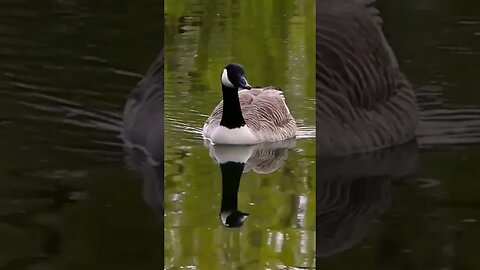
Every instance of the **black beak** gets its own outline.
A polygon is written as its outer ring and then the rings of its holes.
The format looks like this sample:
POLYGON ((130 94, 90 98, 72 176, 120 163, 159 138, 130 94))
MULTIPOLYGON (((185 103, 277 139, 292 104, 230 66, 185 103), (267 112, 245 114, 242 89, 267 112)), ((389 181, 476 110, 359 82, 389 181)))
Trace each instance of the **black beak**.
POLYGON ((242 78, 241 76, 239 82, 241 83, 239 84, 240 88, 245 89, 246 89, 250 90, 251 88, 251 87, 248 83, 245 77, 242 76, 242 78))

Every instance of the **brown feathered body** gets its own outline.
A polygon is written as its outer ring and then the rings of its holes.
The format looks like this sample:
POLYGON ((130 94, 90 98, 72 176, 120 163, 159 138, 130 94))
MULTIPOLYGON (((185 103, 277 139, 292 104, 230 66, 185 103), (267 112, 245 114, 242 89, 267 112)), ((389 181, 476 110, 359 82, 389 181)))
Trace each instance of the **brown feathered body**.
POLYGON ((316 23, 316 96, 317 150, 318 154, 339 155, 371 151, 407 142, 413 139, 417 122, 417 114, 416 95, 409 82, 400 70, 396 59, 381 29, 381 20, 376 9, 372 5, 374 1, 370 0, 317 0, 316 23))
MULTIPOLYGON (((271 142, 284 140, 295 137, 297 128, 295 121, 291 115, 284 98, 283 93, 280 89, 272 87, 266 87, 264 88, 253 88, 249 90, 242 90, 238 91, 238 95, 242 112, 246 125, 257 139, 258 143, 263 142, 271 142)), ((204 137, 209 138, 216 129, 219 128, 223 113, 223 100, 216 107, 204 124, 203 131, 204 137)))

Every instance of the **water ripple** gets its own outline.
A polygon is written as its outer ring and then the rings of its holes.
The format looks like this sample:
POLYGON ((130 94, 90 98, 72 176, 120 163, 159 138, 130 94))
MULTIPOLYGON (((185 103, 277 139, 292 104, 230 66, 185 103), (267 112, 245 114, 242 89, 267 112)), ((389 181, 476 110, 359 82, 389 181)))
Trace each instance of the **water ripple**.
POLYGON ((442 95, 443 87, 436 86, 436 87, 427 86, 420 89, 419 99, 420 111, 420 121, 417 130, 417 136, 420 147, 428 147, 438 145, 450 145, 475 144, 480 143, 480 108, 477 106, 458 105, 454 106, 449 104, 447 99, 442 95))

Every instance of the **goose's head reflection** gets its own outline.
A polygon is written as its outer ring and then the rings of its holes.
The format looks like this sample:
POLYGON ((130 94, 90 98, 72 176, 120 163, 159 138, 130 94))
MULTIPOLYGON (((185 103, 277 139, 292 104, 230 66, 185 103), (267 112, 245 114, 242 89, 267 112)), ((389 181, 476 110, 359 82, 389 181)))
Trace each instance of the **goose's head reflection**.
POLYGON ((241 227, 249 214, 238 210, 238 193, 242 174, 251 171, 262 174, 272 173, 278 169, 286 159, 288 154, 288 149, 295 146, 295 139, 286 141, 246 146, 230 145, 216 145, 206 144, 210 149, 209 153, 212 158, 220 167, 222 180, 222 197, 219 217, 222 223, 225 227, 232 228, 241 227))

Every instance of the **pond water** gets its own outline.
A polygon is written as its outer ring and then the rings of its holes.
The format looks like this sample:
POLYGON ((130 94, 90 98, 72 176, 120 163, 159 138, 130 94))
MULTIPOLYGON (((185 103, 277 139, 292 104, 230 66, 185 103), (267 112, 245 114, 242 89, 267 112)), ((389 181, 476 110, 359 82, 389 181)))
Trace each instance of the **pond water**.
POLYGON ((310 269, 315 267, 315 92, 314 4, 306 1, 252 1, 167 1, 165 7, 165 233, 165 269, 284 269, 288 267, 310 269), (289 107, 300 128, 296 141, 252 147, 214 148, 210 149, 204 145, 200 132, 205 120, 222 98, 220 77, 223 66, 236 61, 244 66, 247 79, 252 86, 275 86, 283 89, 289 107), (243 153, 252 154, 244 168, 238 164, 222 164, 221 169, 214 160, 221 160, 229 156, 239 156, 243 153), (229 208, 236 213, 227 223, 234 228, 224 226, 219 214, 226 219, 229 208), (243 221, 243 213, 249 214, 243 221))
POLYGON ((163 230, 153 210, 146 204, 142 193, 143 185, 141 177, 127 169, 120 133, 121 115, 126 96, 141 77, 161 47, 163 3, 156 0, 137 1, 134 9, 130 1, 21 1, 0 0, 0 240, 0 269, 161 269, 163 262, 163 230))

